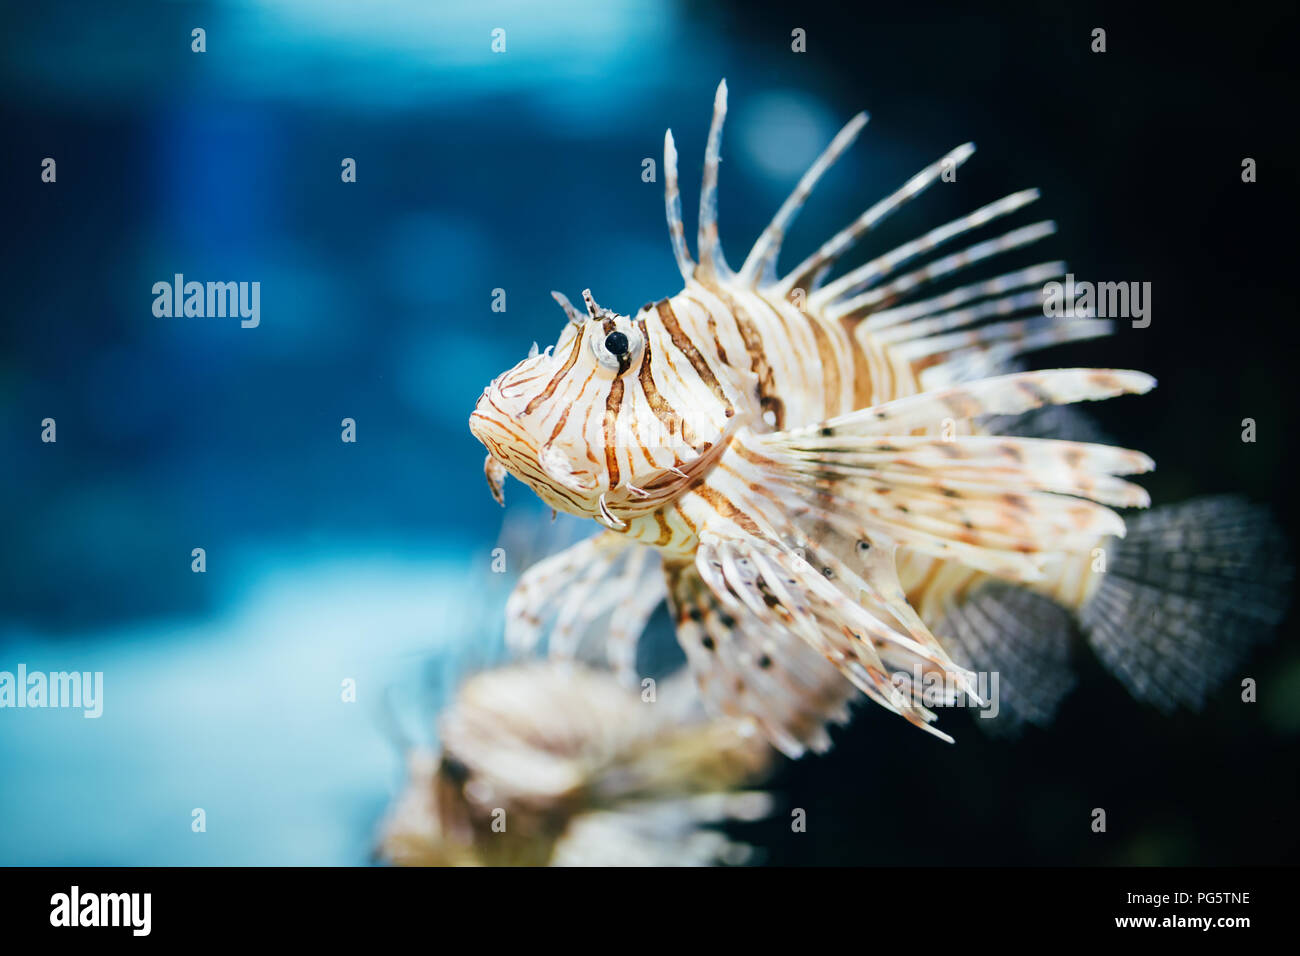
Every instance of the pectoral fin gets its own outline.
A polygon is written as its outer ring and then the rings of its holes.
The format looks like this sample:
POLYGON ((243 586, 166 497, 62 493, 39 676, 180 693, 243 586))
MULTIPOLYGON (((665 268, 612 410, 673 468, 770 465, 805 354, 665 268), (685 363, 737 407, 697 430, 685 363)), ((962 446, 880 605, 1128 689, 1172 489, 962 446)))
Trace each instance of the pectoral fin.
POLYGON ((525 571, 507 601, 505 635, 507 646, 516 653, 531 653, 544 635, 548 637, 548 653, 555 658, 572 659, 585 650, 594 654, 604 653, 624 681, 635 678, 636 643, 664 594, 658 558, 651 550, 618 534, 602 532, 532 565, 525 571))
POLYGON ((703 597, 682 573, 669 583, 680 637, 705 699, 715 712, 749 719, 784 753, 796 757, 807 748, 822 750, 829 744, 824 724, 845 718, 844 704, 854 687, 885 708, 946 741, 952 738, 930 726, 937 716, 921 705, 909 681, 898 679, 898 673, 942 673, 950 686, 974 692, 973 676, 953 663, 935 640, 919 641, 895 623, 891 611, 865 593, 851 596, 792 550, 767 536, 710 529, 702 531, 693 571, 709 592, 703 597))
POLYGON ((1143 454, 1106 445, 1042 439, 962 434, 976 417, 993 414, 1016 414, 1047 404, 1100 398, 1149 388, 1153 381, 1140 373, 1070 369, 1011 375, 908 397, 842 416, 813 427, 752 437, 748 442, 767 475, 825 524, 851 535, 857 527, 923 554, 954 560, 998 576, 1029 582, 1041 577, 1045 556, 1091 546, 1099 536, 1124 534, 1124 521, 1109 507, 1144 507, 1150 502, 1145 490, 1116 476, 1147 472, 1154 464, 1143 454))

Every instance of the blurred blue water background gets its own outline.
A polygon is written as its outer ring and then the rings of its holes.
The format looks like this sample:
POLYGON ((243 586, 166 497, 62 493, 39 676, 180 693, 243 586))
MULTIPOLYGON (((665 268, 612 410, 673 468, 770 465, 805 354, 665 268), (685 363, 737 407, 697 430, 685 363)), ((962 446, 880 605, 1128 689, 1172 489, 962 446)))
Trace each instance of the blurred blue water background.
POLYGON ((600 300, 624 310, 675 290, 659 183, 642 182, 642 158, 660 160, 662 129, 675 125, 687 183, 697 174, 714 84, 725 74, 740 91, 729 133, 729 193, 755 201, 723 207, 731 226, 753 231, 844 115, 814 94, 760 77, 722 27, 670 3, 276 3, 46 5, 6 11, 4 109, 23 132, 5 252, 8 311, 1 378, 6 462, 0 669, 104 671, 104 716, 34 709, 0 713, 0 863, 355 863, 367 860, 371 828, 399 779, 400 755, 384 720, 384 691, 421 682, 429 658, 492 639, 504 592, 484 579, 501 515, 488 496, 466 417, 484 383, 563 324, 546 292, 592 286, 600 300), (251 330, 228 318, 154 318, 151 286, 180 272, 193 281, 260 281, 262 324, 251 330), (42 189, 27 169, 47 155, 57 158, 58 184, 42 189), (57 420, 57 445, 37 441, 42 418, 57 420), (340 702, 341 679, 358 681, 357 705, 340 702), (357 183, 340 182, 342 158, 357 159, 357 183), (340 442, 342 418, 357 420, 357 443, 340 442), (206 548, 207 573, 191 573, 193 547, 206 548), (207 53, 191 52, 191 28, 205 28, 207 53), (190 832, 194 807, 207 811, 207 833, 190 832), (506 54, 491 52, 491 30, 506 29, 506 54), (489 310, 495 288, 507 290, 507 312, 489 310))

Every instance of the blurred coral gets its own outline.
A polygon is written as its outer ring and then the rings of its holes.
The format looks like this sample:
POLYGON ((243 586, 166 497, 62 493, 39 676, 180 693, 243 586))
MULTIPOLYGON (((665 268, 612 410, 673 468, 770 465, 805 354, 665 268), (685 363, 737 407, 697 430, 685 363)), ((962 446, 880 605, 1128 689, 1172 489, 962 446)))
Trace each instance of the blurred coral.
POLYGON ((441 753, 414 749, 408 756, 409 780, 382 827, 378 855, 397 865, 704 865, 746 862, 752 851, 706 824, 762 818, 772 806, 767 793, 742 789, 761 780, 771 768, 773 752, 759 737, 742 735, 734 722, 707 720, 698 709, 693 689, 679 678, 648 685, 639 694, 622 686, 609 673, 574 664, 531 662, 481 672, 468 679, 440 721, 441 753))

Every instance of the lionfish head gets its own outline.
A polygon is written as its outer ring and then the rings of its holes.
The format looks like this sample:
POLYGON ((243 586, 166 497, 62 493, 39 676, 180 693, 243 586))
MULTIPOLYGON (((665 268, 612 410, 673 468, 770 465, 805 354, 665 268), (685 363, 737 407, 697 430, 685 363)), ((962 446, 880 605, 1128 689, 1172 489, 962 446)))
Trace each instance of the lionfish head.
MULTIPOLYGON (((664 338, 654 306, 647 306, 635 316, 621 315, 597 305, 588 289, 583 291, 587 314, 582 316, 560 293, 552 293, 570 319, 554 347, 530 355, 488 384, 469 419, 470 430, 487 448, 486 472, 494 495, 501 502, 501 484, 506 471, 531 487, 550 507, 622 528, 626 518, 651 512, 684 490, 718 444, 723 410, 710 393, 695 396, 687 385, 663 381, 662 356, 652 365, 651 344, 664 338)), ((672 350, 670 341, 661 350, 672 350)))

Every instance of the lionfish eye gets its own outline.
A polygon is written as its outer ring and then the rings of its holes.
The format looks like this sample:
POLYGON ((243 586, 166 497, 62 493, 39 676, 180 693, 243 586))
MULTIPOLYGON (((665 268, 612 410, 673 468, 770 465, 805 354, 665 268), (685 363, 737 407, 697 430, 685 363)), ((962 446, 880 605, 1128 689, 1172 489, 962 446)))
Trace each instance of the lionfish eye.
POLYGON ((641 335, 635 327, 630 327, 625 331, 612 331, 603 336, 596 334, 591 337, 590 344, 593 354, 601 366, 611 371, 621 374, 629 369, 636 359, 637 354, 642 346, 641 335))

